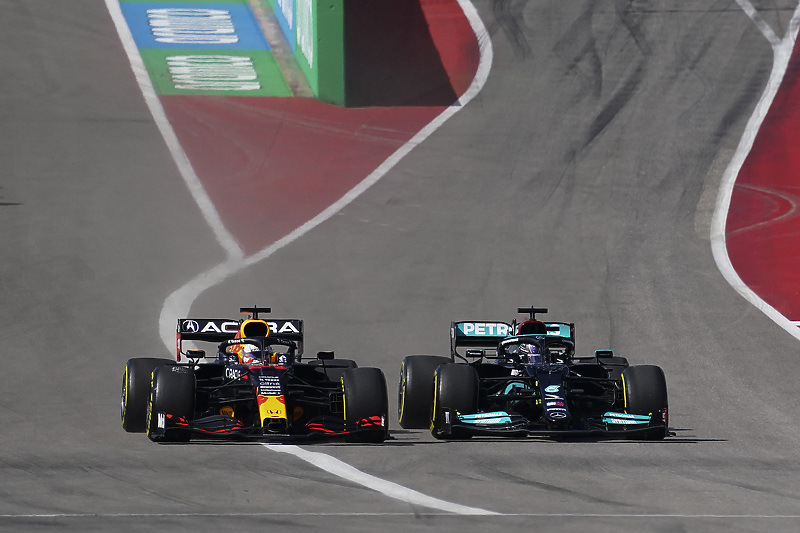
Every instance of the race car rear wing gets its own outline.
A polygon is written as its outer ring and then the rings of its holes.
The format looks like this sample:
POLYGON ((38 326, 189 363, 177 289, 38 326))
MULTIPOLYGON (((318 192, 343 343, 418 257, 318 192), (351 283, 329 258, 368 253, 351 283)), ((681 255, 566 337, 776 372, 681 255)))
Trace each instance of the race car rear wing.
MULTIPOLYGON (((203 341, 219 343, 236 337, 243 320, 192 318, 180 318, 177 322, 176 338, 177 342, 177 360, 181 361, 182 343, 186 341, 203 341)), ((302 355, 303 347, 303 321, 298 319, 270 319, 266 321, 270 330, 269 337, 293 341, 297 343, 298 355, 302 355)))
POLYGON ((552 322, 545 322, 546 330, 548 336, 558 336, 570 340, 574 343, 575 339, 575 327, 574 323, 552 322))
MULTIPOLYGON (((460 321, 451 323, 451 354, 453 358, 459 358, 466 361, 480 357, 492 358, 497 357, 497 349, 498 343, 507 337, 517 335, 517 325, 516 321, 509 323, 493 321, 460 321), (457 350, 460 346, 466 349, 463 354, 457 350)), ((573 323, 553 322, 543 322, 546 329, 544 335, 560 337, 570 340, 574 347, 574 331, 575 327, 573 323)))
POLYGON ((494 321, 490 322, 484 321, 460 321, 451 323, 451 357, 459 358, 466 361, 470 358, 481 357, 496 357, 498 343, 505 338, 515 333, 512 324, 494 321), (468 348, 463 354, 457 349, 460 347, 468 348))

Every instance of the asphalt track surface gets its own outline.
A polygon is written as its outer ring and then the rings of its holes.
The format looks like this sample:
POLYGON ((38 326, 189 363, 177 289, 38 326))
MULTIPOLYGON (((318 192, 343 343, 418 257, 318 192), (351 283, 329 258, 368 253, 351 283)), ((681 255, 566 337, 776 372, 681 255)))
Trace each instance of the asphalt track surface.
MULTIPOLYGON (((546 526, 557 531, 740 531, 795 530, 800 526, 795 377, 800 371, 797 341, 733 290, 716 267, 708 237, 719 183, 769 78, 773 53, 762 32, 735 2, 576 2, 475 1, 494 45, 493 69, 481 93, 351 205, 290 245, 198 296, 191 310, 196 316, 230 314, 241 305, 263 304, 306 320, 308 351, 329 348, 385 370, 392 393, 403 354, 447 352, 449 320, 511 318, 517 305, 548 305, 552 317, 577 322, 579 351, 609 346, 635 363, 661 364, 668 378, 673 436, 663 442, 569 443, 487 440, 442 444, 423 431, 393 430, 394 440, 379 446, 327 445, 302 447, 434 498, 499 514, 472 516, 409 504, 313 466, 293 455, 256 445, 156 446, 141 435, 125 434, 117 421, 122 364, 128 357, 166 355, 157 325, 166 295, 224 259, 224 252, 190 198, 137 87, 102 1, 0 1, 0 156, 1 284, 0 529, 90 531, 171 529, 205 531, 260 527, 294 531, 528 530, 546 526)), ((785 33, 796 6, 787 2, 760 2, 757 12, 779 37, 785 33)))

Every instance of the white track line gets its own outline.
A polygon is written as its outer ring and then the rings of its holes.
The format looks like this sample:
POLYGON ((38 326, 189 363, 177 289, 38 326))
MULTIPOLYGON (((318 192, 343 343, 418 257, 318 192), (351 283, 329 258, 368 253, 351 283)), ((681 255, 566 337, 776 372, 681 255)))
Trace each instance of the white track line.
POLYGON ((244 254, 235 239, 227 230, 221 220, 210 198, 203 187, 168 120, 125 19, 118 0, 104 0, 116 28, 136 79, 146 103, 172 157, 203 216, 213 231, 219 244, 224 248, 229 258, 241 258, 244 254))
MULTIPOLYGON (((123 15, 118 0, 105 0, 146 102, 186 183, 205 218, 228 257, 224 262, 197 276, 172 293, 163 305, 159 321, 159 330, 162 341, 169 351, 173 350, 175 320, 188 315, 192 304, 200 294, 244 269, 269 257, 278 250, 293 242, 333 216, 377 182, 406 155, 435 131, 480 92, 488 76, 493 58, 493 51, 489 34, 473 5, 467 0, 457 0, 475 33, 480 49, 480 58, 476 75, 467 91, 456 103, 446 109, 385 161, 374 171, 337 201, 318 215, 278 241, 249 257, 245 257, 235 239, 224 226, 212 202, 203 188, 167 119, 123 15)), ((459 514, 494 514, 490 511, 446 502, 364 473, 328 455, 316 452, 308 452, 292 445, 267 449, 292 454, 322 469, 396 499, 418 505, 459 514)))
POLYGON ((395 483, 378 478, 360 471, 350 465, 323 453, 309 451, 295 445, 269 444, 262 445, 275 452, 291 454, 330 473, 381 493, 389 497, 411 504, 462 515, 496 515, 497 513, 483 509, 465 506, 434 498, 395 483))
POLYGON ((727 252, 725 228, 733 189, 737 177, 752 147, 759 130, 783 80, 795 43, 800 22, 800 5, 795 9, 785 36, 779 40, 748 0, 737 0, 738 4, 762 32, 771 45, 774 54, 772 70, 765 89, 751 116, 746 125, 743 135, 730 163, 722 177, 716 207, 712 221, 710 238, 713 255, 719 269, 730 285, 748 301, 793 336, 800 340, 800 328, 766 302, 744 283, 734 269, 727 252))

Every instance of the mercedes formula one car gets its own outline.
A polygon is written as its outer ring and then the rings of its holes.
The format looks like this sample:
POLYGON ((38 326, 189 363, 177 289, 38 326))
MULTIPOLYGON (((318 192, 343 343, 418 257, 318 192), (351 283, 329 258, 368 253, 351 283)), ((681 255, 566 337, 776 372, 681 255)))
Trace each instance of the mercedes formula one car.
POLYGON ((303 360, 303 321, 295 319, 261 319, 258 315, 271 312, 269 308, 254 307, 240 309, 251 316, 243 320, 182 318, 177 323, 177 360, 153 358, 135 358, 127 361, 122 380, 121 413, 122 427, 129 432, 145 432, 153 442, 186 442, 193 438, 237 438, 275 441, 341 437, 352 442, 382 442, 388 435, 388 404, 385 378, 381 369, 360 367, 352 360, 334 358, 334 352, 320 352, 311 360, 303 360), (215 354, 210 358, 196 344, 210 342, 215 354))
POLYGON ((474 435, 523 437, 536 436, 559 438, 625 438, 649 440, 663 439, 668 433, 668 402, 666 382, 662 369, 653 365, 629 365, 626 358, 615 356, 611 350, 597 350, 592 357, 575 357, 575 326, 571 323, 538 321, 535 314, 548 312, 546 308, 526 307, 517 310, 530 316, 520 323, 465 321, 451 323, 451 356, 411 355, 404 358, 401 366, 398 403, 398 421, 402 428, 429 428, 437 439, 464 439, 474 435))

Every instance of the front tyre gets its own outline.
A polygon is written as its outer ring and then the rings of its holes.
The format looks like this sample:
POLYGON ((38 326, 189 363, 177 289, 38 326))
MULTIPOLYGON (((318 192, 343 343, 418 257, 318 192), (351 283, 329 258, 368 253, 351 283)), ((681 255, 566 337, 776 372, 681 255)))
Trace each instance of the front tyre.
POLYGON ((127 432, 136 433, 144 433, 147 425, 147 407, 150 390, 150 382, 151 374, 157 366, 168 364, 172 362, 168 359, 156 358, 135 358, 127 360, 122 379, 121 404, 121 421, 123 429, 127 432))
POLYGON ((405 429, 430 429, 432 408, 434 393, 434 372, 439 365, 450 363, 451 359, 447 357, 426 355, 411 355, 404 358, 402 362, 398 390, 398 424, 405 429))
POLYGON ((449 428, 449 424, 456 421, 451 419, 458 413, 465 414, 472 414, 477 413, 479 384, 478 374, 474 368, 465 364, 447 364, 439 366, 435 371, 434 378, 434 394, 432 414, 431 433, 437 439, 468 439, 472 435, 459 428, 449 428), (446 419, 449 415, 451 420, 446 419))
POLYGON ((385 376, 379 368, 348 368, 342 374, 341 379, 344 403, 344 420, 347 426, 360 429, 348 437, 348 442, 362 442, 377 443, 382 442, 386 439, 388 432, 388 397, 385 376), (374 430, 369 428, 374 425, 374 430))
POLYGON ((654 428, 648 432, 644 438, 648 440, 660 440, 666 437, 668 430, 668 401, 666 381, 663 370, 659 367, 654 365, 639 365, 626 368, 622 373, 622 379, 625 401, 624 409, 627 414, 649 415, 653 417, 654 428))
POLYGON ((147 414, 147 435, 152 441, 161 443, 176 442, 186 442, 190 440, 191 433, 188 429, 188 424, 193 417, 195 399, 194 395, 195 383, 194 373, 190 367, 173 365, 156 367, 152 374, 152 379, 147 414), (176 424, 186 424, 186 429, 180 428, 175 428, 176 424))

